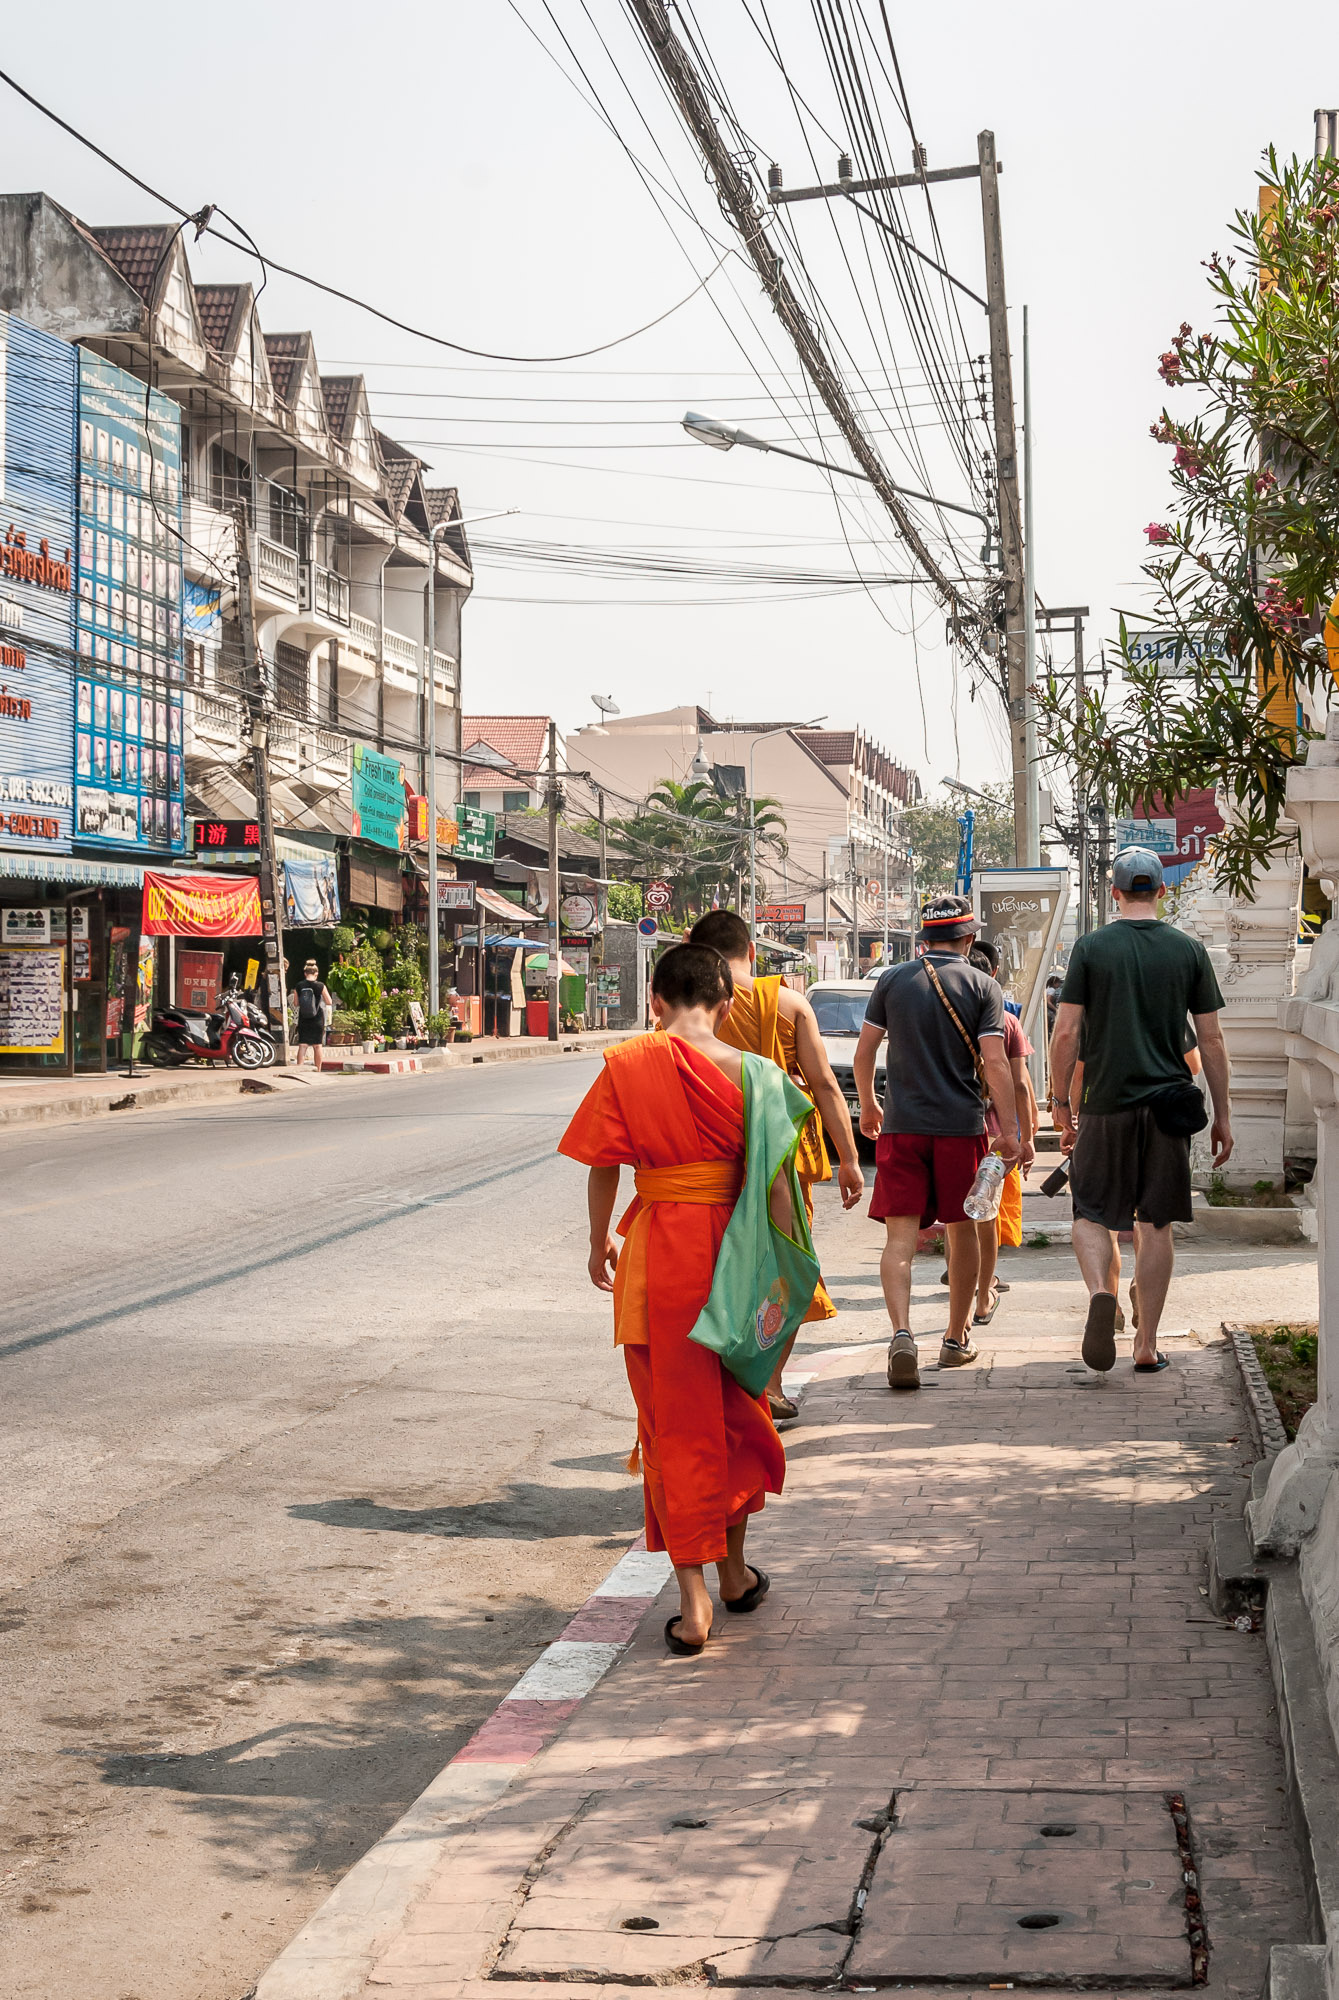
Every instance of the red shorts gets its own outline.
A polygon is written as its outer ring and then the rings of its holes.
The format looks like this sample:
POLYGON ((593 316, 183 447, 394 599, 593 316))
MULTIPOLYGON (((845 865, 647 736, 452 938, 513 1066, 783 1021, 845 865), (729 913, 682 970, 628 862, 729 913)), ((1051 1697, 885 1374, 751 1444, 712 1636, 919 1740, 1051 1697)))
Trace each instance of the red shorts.
POLYGON ((938 1136, 928 1134, 894 1133, 879 1135, 876 1147, 876 1181, 870 1212, 871 1219, 879 1220, 896 1216, 920 1216, 920 1227, 966 1221, 962 1205, 990 1142, 985 1134, 938 1136))

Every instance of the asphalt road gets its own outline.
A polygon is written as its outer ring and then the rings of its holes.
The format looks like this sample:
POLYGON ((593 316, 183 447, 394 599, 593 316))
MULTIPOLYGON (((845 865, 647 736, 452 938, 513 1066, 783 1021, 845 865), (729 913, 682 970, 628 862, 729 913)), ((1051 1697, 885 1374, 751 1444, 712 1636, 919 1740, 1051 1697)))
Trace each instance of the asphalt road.
POLYGON ((0 1135, 0 1440, 0 1989, 8 2000, 237 2000, 349 1865, 420 1791, 609 1569, 641 1525, 638 1487, 621 1469, 635 1434, 630 1396, 611 1345, 609 1306, 586 1283, 583 1177, 552 1150, 598 1059, 572 1056, 422 1078, 324 1080, 310 1091, 0 1135))

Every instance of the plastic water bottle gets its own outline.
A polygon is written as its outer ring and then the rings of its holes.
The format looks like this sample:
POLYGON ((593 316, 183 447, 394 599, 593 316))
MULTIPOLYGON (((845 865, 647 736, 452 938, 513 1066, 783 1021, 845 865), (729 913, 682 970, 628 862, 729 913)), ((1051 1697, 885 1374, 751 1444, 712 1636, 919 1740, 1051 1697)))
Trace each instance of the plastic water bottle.
POLYGON ((989 1152, 983 1160, 963 1204, 965 1217, 974 1221, 989 1221, 997 1216, 1000 1207, 1003 1185, 1008 1171, 999 1153, 989 1152))

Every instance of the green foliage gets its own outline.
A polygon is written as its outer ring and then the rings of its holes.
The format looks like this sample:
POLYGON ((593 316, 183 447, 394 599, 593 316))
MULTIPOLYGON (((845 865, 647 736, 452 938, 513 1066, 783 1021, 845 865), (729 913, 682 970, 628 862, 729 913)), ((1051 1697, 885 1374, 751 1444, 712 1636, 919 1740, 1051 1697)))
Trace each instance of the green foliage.
POLYGON ((999 782, 981 788, 985 798, 961 802, 951 793, 934 798, 907 814, 904 823, 913 853, 917 893, 951 890, 955 880, 960 838, 958 822, 965 803, 970 803, 974 812, 973 849, 975 867, 1013 867, 1015 856, 1012 788, 999 782))
POLYGON ((1124 683, 1112 696, 1091 692, 1082 704, 1053 682, 1037 691, 1046 742, 1103 786, 1116 812, 1141 813, 1146 799, 1221 785, 1230 804, 1230 823, 1212 847, 1218 883, 1249 897, 1257 874, 1279 844, 1287 772, 1298 756, 1293 730, 1266 713, 1272 693, 1312 687, 1328 665, 1320 627, 1339 587, 1339 164, 1331 157, 1280 165, 1272 150, 1266 157, 1260 215, 1240 210, 1229 228, 1237 253, 1207 260, 1214 327, 1197 335, 1186 321, 1158 363, 1164 384, 1196 395, 1199 412, 1183 419, 1163 408, 1151 435, 1174 450, 1168 520, 1148 524, 1153 609, 1139 620, 1183 641, 1187 677, 1170 681, 1131 657, 1130 634, 1123 620, 1124 683))
POLYGON ((389 993, 382 997, 381 1006, 382 1029, 386 1036, 392 1038, 405 1034, 408 1029, 408 1013, 409 995, 402 993, 389 993))
POLYGON ((337 959, 353 952, 357 943, 357 934, 354 928, 348 925, 340 925, 333 928, 331 934, 332 951, 337 959))
POLYGON ((767 861, 783 859, 788 852, 785 822, 776 799, 721 798, 707 779, 694 779, 684 783, 665 778, 649 794, 640 811, 610 825, 610 843, 641 870, 669 881, 673 894, 672 912, 687 924, 717 900, 734 902, 740 878, 747 875, 752 827, 760 876, 767 861))
POLYGON ((362 1026, 362 1017, 357 1011, 345 1009, 336 1009, 331 1016, 330 1031, 331 1035, 360 1034, 362 1026))
POLYGON ((611 882, 607 894, 608 915, 611 919, 624 922, 635 922, 644 914, 643 889, 640 883, 611 882))
POLYGON ((427 1016, 427 1027, 429 1036, 443 1042, 449 1041, 452 1037, 454 1023, 450 1010, 441 1010, 427 1016))

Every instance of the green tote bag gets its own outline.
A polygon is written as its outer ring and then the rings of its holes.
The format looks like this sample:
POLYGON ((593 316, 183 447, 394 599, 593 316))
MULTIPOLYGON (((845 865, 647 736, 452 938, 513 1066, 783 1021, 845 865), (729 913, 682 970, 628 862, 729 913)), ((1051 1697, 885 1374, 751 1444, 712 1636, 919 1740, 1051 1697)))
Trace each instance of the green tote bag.
POLYGON ((820 1277, 795 1166, 799 1136, 814 1107, 777 1065, 753 1053, 743 1054, 745 1180, 718 1254, 711 1293, 688 1338, 716 1352, 729 1373, 753 1396, 761 1395, 774 1369, 777 1351, 805 1318, 820 1277), (769 1198, 776 1176, 787 1175, 792 1199, 794 1236, 777 1229, 769 1213, 769 1198))

